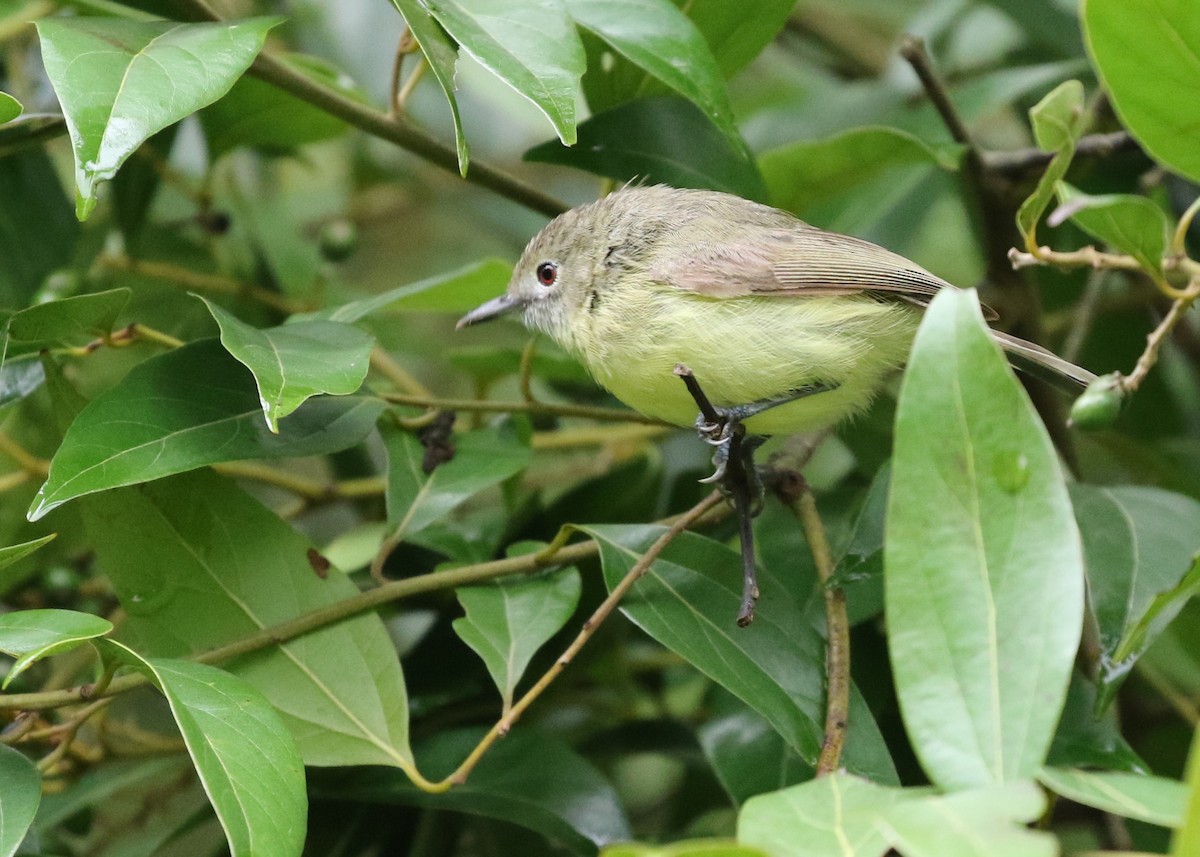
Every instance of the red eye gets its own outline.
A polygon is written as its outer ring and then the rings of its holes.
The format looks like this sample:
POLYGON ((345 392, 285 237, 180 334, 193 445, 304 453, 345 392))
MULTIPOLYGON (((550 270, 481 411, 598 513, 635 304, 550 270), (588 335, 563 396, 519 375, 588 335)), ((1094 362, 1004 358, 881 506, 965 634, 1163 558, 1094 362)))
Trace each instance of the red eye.
POLYGON ((544 262, 539 264, 536 270, 537 279, 540 284, 547 287, 551 286, 556 282, 557 278, 558 269, 556 264, 551 262, 544 262))

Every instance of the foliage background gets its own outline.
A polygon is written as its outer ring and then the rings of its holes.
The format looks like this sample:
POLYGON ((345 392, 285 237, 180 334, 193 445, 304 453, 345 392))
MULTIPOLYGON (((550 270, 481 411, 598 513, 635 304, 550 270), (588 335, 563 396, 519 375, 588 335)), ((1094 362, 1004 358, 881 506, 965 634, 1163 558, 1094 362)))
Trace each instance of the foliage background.
POLYGON ((1184 254, 1200 161, 1194 149, 1200 36, 1184 2, 918 0, 692 0, 679 13, 665 0, 204 3, 0 0, 0 177, 0 302, 8 312, 0 386, 0 649, 14 655, 1 705, 0 846, 5 854, 596 854, 963 854, 1030 854, 1122 851, 1192 854, 1200 841, 1200 764, 1185 790, 1187 748, 1198 719, 1200 465, 1195 266, 1184 254), (824 589, 792 511, 772 497, 756 524, 764 598, 754 627, 736 630, 736 527, 725 518, 675 540, 614 616, 460 786, 436 789, 546 670, 660 531, 646 528, 699 502, 707 452, 692 434, 646 424, 619 409, 568 357, 512 325, 454 333, 454 318, 502 289, 521 246, 554 212, 635 178, 728 190, 786 207, 813 224, 879 242, 980 295, 1008 328, 1110 378, 1087 414, 1101 431, 1066 430, 1067 400, 1031 383, 1035 413, 982 337, 970 297, 932 311, 896 414, 897 387, 819 447, 807 465, 846 599, 853 681, 842 773, 812 779, 826 734, 826 691, 846 660, 825 664, 824 589), (212 12, 240 26, 176 32, 197 42, 161 59, 172 84, 132 75, 128 59, 78 60, 141 39, 154 16, 196 24, 212 12), (104 176, 105 74, 130 83, 129 115, 159 111, 104 176), (967 139, 938 113, 903 34, 921 36, 967 139), (938 455, 985 461, 984 480, 937 493, 938 455), (403 56, 398 115, 387 113, 405 18, 424 52, 403 56), (978 554, 950 526, 962 495, 979 500, 965 521, 985 534, 978 554), (933 542, 955 551, 929 593, 916 588, 933 542), (566 523, 583 529, 552 562, 533 559, 566 523), (973 638, 983 601, 999 605, 991 642, 973 638), (1165 317, 1153 370, 1133 369, 1165 317), (966 394, 938 411, 937 393, 959 384, 966 394), (458 412, 451 432, 424 404, 458 412), (945 416, 957 406, 970 416, 957 435, 945 416), (79 700, 97 676, 111 695, 79 700), (1086 564, 1090 611, 1076 604, 1086 564))

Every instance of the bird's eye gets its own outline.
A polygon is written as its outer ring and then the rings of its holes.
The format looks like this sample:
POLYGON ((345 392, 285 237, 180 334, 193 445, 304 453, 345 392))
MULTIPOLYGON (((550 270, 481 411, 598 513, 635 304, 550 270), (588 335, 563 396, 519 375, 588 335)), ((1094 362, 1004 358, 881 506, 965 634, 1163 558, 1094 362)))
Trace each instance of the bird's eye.
POLYGON ((558 268, 556 264, 552 262, 544 262, 539 264, 536 270, 537 281, 543 286, 547 287, 551 286, 556 282, 558 273, 558 268))

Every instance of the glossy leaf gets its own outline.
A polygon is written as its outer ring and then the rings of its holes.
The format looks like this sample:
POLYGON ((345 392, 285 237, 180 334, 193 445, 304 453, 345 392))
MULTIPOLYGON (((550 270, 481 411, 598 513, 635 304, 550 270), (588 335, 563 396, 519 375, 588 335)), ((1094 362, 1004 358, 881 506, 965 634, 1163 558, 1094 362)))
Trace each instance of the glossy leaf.
POLYGON ((756 795, 775 791, 813 779, 814 771, 762 716, 731 695, 723 694, 716 701, 712 717, 698 727, 697 737, 713 771, 733 801, 739 805, 756 795))
POLYGON ((1134 663, 1200 586, 1200 573, 1193 573, 1200 548, 1200 503, 1189 497, 1149 487, 1133 486, 1104 487, 1076 484, 1070 489, 1076 516, 1083 539, 1091 603, 1099 628, 1101 655, 1099 678, 1098 711, 1106 707, 1134 663))
POLYGON ((714 57, 703 37, 686 15, 666 0, 566 0, 567 9, 578 25, 596 35, 620 54, 697 106, 714 124, 735 141, 739 140, 723 77, 714 57))
POLYGON ((0 407, 22 400, 41 387, 45 381, 45 370, 40 360, 34 359, 15 361, 9 360, 0 365, 0 407))
POLYGON ((930 780, 949 790, 1029 779, 1041 769, 1063 706, 1082 627, 1084 576, 1080 541, 1055 450, 1031 403, 986 329, 974 291, 945 290, 932 301, 918 333, 900 391, 885 546, 885 586, 890 656, 906 730, 930 780))
POLYGON ((512 265, 497 259, 485 259, 459 269, 404 285, 372 297, 350 302, 334 308, 296 317, 298 319, 321 318, 348 323, 353 323, 384 309, 401 312, 410 311, 465 312, 503 291, 512 272, 512 265))
POLYGON ((1039 781, 1050 790, 1072 801, 1110 813, 1165 827, 1178 827, 1182 825, 1187 799, 1187 787, 1180 782, 1159 777, 1120 772, 1099 772, 1062 768, 1046 768, 1038 776, 1039 781))
POLYGON ((67 610, 49 609, 17 610, 0 615, 0 650, 16 658, 0 689, 7 689, 9 683, 38 660, 72 650, 87 641, 107 635, 114 628, 108 620, 89 614, 67 610))
POLYGON ((734 144, 690 102, 669 95, 630 102, 595 115, 580 125, 578 144, 567 149, 553 140, 536 146, 525 153, 525 160, 574 167, 621 181, 641 180, 647 183, 663 183, 679 187, 713 189, 761 200, 765 198, 765 189, 757 168, 741 147, 734 144))
POLYGON ((118 642, 107 640, 104 646, 111 658, 146 675, 165 696, 201 780, 225 832, 233 857, 269 854, 284 857, 301 854, 305 840, 307 809, 304 767, 295 742, 264 695, 247 681, 215 667, 184 660, 143 658, 118 642))
POLYGON ((688 16, 705 37, 725 77, 730 78, 747 65, 780 33, 795 5, 794 0, 742 0, 734 5, 726 0, 692 0, 682 4, 688 16))
POLYGON ((319 394, 346 395, 357 391, 365 379, 374 342, 370 335, 351 325, 329 321, 303 321, 266 329, 255 328, 208 300, 202 299, 219 325, 221 342, 229 352, 253 373, 268 428, 276 434, 279 430, 278 420, 291 414, 308 399, 319 394))
POLYGON ((469 55, 535 105, 548 118, 565 145, 574 145, 576 138, 575 97, 585 66, 583 47, 562 0, 427 0, 425 5, 441 25, 469 55))
POLYGON ((1082 7, 1085 41, 1095 68, 1124 126, 1154 158, 1170 169, 1195 181, 1200 180, 1200 155, 1191 141, 1200 119, 1200 77, 1197 73, 1197 58, 1200 54, 1200 22, 1189 0, 1084 0, 1082 7))
POLYGON ((457 154, 460 174, 465 177, 469 166, 469 149, 462 123, 457 99, 456 70, 458 55, 458 47, 442 27, 434 19, 421 0, 391 0, 404 19, 409 31, 419 46, 429 67, 447 99, 451 111, 455 132, 457 154))
POLYGON ((45 536, 15 545, 0 548, 0 569, 8 567, 54 539, 57 535, 53 533, 45 536))
POLYGON ((1149 767, 1132 749, 1121 734, 1116 712, 1111 708, 1097 717, 1096 712, 1097 691, 1095 685, 1076 670, 1072 678, 1062 716, 1055 734, 1047 760, 1049 766, 1121 771, 1139 774, 1149 773, 1149 767))
POLYGON ((20 102, 15 98, 7 93, 0 91, 0 124, 9 122, 21 115, 23 108, 20 102))
POLYGON ((482 430, 455 436, 453 457, 426 473, 426 448, 415 435, 389 426, 380 426, 388 453, 389 468, 387 495, 388 520, 395 528, 395 537, 398 541, 423 529, 443 517, 473 496, 521 472, 530 462, 530 449, 518 436, 511 423, 498 428, 482 430))
POLYGON ((61 103, 74 148, 77 218, 84 220, 96 204, 96 185, 113 177, 125 159, 153 134, 222 97, 256 57, 277 18, 259 18, 233 22, 187 24, 94 17, 52 18, 37 21, 45 70, 61 103))
POLYGON ((970 854, 980 857, 1051 857, 1058 852, 1053 838, 1045 833, 1027 830, 1022 823, 1036 820, 1044 810, 1045 798, 1035 784, 1026 781, 942 795, 920 788, 904 789, 883 787, 840 771, 775 793, 752 798, 744 807, 738 819, 738 842, 759 846, 775 857, 805 857, 828 854, 843 857, 881 857, 893 847, 906 857, 970 854))
POLYGON ((1135 258, 1145 269, 1163 276, 1163 258, 1166 252, 1168 223, 1166 215, 1160 207, 1146 197, 1128 194, 1087 195, 1063 182, 1058 189, 1061 205, 1046 221, 1053 227, 1068 217, 1093 238, 1135 258))
POLYGON ((6 328, 7 337, 5 348, 7 354, 28 353, 55 346, 78 345, 107 336, 111 333, 118 317, 128 302, 132 291, 128 288, 119 288, 107 291, 70 297, 35 305, 14 314, 8 321, 6 328))
MULTIPOLYGON (((593 855, 598 846, 629 839, 632 833, 614 788, 594 766, 555 736, 538 732, 523 723, 490 749, 466 782, 438 795, 421 791, 399 772, 380 768, 322 772, 313 781, 314 795, 381 803, 411 805, 491 817, 537 831, 563 844, 578 854, 593 855)), ((483 734, 478 730, 442 731, 417 748, 422 768, 434 780, 449 775, 474 747, 483 734)))
POLYGON ((896 167, 927 164, 951 171, 958 169, 964 147, 952 143, 934 147, 908 132, 886 127, 868 127, 846 131, 824 140, 796 142, 764 153, 758 160, 773 203, 802 217, 813 207, 825 203, 875 179, 896 167))
MULTIPOLYGON (((824 644, 817 622, 803 610, 807 593, 794 593, 789 581, 765 569, 759 571, 761 597, 752 626, 738 629, 734 621, 741 592, 739 555, 729 547, 688 532, 674 540, 635 586, 620 608, 635 624, 762 714, 806 762, 815 763, 823 736, 824 708, 824 644)), ((855 688, 852 694, 844 766, 880 781, 895 781, 890 757, 869 711, 855 688)), ((656 525, 632 526, 607 525, 580 528, 598 541, 606 584, 610 589, 616 585, 665 528, 656 525)))
POLYGON ((33 762, 20 752, 5 744, 0 744, 0 792, 0 857, 11 857, 16 853, 32 823, 37 812, 41 796, 41 776, 33 762))
POLYGON ((1027 245, 1034 245, 1037 224, 1051 201, 1073 158, 1075 144, 1081 132, 1083 115, 1083 87, 1078 81, 1072 80, 1060 84, 1030 110, 1030 118, 1035 138, 1042 149, 1056 153, 1040 178, 1034 191, 1021 205, 1015 217, 1018 229, 1025 238, 1027 245))
MULTIPOLYGON (((129 615, 126 627, 146 656, 181 657, 245 638, 298 615, 347 599, 359 591, 337 568, 313 569, 308 540, 230 482, 206 470, 90 497, 83 504, 85 524, 100 561, 129 615)), ((311 765, 410 765, 406 690, 394 649, 377 615, 363 614, 322 628, 297 639, 229 661, 224 666, 257 687, 275 707, 298 742, 305 762, 311 765)))
POLYGON ((381 401, 354 397, 324 398, 307 403, 289 419, 278 435, 271 434, 262 420, 262 409, 251 374, 213 339, 194 342, 139 363, 125 378, 91 402, 72 424, 51 463, 49 475, 29 512, 34 521, 64 502, 89 493, 145 481, 223 461, 325 454, 357 445, 371 430, 384 405, 381 401))
POLYGON ((455 633, 482 658, 501 695, 505 713, 511 708, 516 687, 529 663, 538 650, 567 623, 577 607, 582 587, 578 571, 573 566, 553 574, 507 579, 484 585, 458 588, 455 593, 466 614, 452 623, 455 633))
MULTIPOLYGON (((270 152, 289 152, 300 146, 333 138, 345 132, 347 127, 344 121, 281 89, 251 76, 243 76, 237 80, 227 94, 199 113, 212 160, 239 146, 255 147, 270 152)), ((346 75, 331 64, 319 58, 300 54, 275 54, 275 58, 293 72, 352 99, 362 99, 361 94, 346 75)))

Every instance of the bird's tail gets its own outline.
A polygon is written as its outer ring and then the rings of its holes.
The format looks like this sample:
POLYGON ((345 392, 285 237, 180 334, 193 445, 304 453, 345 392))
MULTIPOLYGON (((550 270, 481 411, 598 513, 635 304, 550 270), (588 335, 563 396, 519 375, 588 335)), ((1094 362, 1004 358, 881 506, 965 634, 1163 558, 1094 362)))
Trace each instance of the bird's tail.
POLYGON ((1067 393, 1073 394, 1086 387, 1096 378, 1095 374, 1072 363, 1038 345, 1000 331, 992 330, 993 337, 1008 356, 1011 363, 1017 368, 1048 382, 1067 393))

